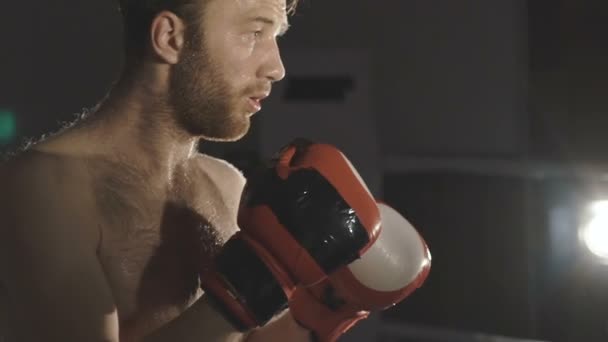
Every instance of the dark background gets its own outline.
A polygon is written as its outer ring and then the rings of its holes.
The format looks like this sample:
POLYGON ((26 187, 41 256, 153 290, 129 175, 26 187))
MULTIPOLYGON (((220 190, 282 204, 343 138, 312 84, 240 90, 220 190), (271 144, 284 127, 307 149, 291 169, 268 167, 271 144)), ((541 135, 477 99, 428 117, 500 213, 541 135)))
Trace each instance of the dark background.
MULTIPOLYGON (((608 96, 608 2, 603 0, 388 0, 382 1, 306 0, 292 21, 292 29, 280 42, 286 51, 355 50, 368 56, 370 112, 374 121, 373 138, 379 149, 373 167, 382 178, 375 192, 406 215, 420 230, 433 252, 433 268, 426 285, 409 299, 349 333, 348 339, 388 341, 499 341, 498 336, 549 341, 608 341, 608 268, 589 255, 576 237, 583 210, 590 200, 604 198, 608 168, 608 96)), ((16 113, 17 137, 0 148, 9 151, 29 139, 53 130, 99 100, 119 74, 121 59, 121 26, 116 4, 111 0, 3 1, 0 13, 0 109, 16 113)), ((229 146, 208 145, 207 151, 240 162, 259 153, 260 134, 254 129, 246 141, 229 146)))

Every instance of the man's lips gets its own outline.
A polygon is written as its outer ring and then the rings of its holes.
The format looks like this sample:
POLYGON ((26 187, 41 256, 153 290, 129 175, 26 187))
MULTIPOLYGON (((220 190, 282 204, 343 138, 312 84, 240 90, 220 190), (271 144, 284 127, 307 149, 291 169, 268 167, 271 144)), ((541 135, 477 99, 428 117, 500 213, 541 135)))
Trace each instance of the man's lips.
POLYGON ((252 96, 249 97, 249 102, 252 108, 255 112, 261 110, 262 106, 261 102, 266 98, 269 96, 269 92, 263 92, 265 93, 256 94, 252 96))
POLYGON ((262 107, 261 102, 261 100, 256 98, 251 98, 251 97, 247 100, 249 100, 249 103, 252 108, 254 112, 260 111, 262 107))

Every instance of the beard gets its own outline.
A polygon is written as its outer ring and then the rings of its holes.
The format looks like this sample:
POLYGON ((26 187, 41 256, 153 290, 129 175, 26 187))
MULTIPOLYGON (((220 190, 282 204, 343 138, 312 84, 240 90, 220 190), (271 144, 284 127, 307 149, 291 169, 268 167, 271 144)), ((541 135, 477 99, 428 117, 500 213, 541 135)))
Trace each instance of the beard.
POLYGON ((169 104, 173 109, 178 123, 190 134, 212 141, 236 141, 243 137, 250 128, 250 119, 243 110, 239 108, 237 100, 242 97, 233 91, 212 59, 206 53, 205 43, 194 43, 203 41, 198 33, 191 37, 187 37, 181 60, 174 67, 170 77, 169 104))

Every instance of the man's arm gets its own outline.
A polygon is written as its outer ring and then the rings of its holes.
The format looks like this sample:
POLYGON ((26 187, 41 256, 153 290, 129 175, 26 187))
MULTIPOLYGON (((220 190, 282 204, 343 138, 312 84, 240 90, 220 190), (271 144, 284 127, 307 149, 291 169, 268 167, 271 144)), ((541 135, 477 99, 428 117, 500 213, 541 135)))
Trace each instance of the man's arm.
POLYGON ((0 231, 3 253, 3 266, 0 275, 14 304, 11 309, 15 319, 15 331, 19 341, 118 341, 118 321, 116 308, 103 271, 97 260, 96 249, 98 238, 95 227, 87 227, 83 225, 82 194, 73 193, 67 188, 58 189, 57 182, 52 182, 44 176, 20 180, 16 177, 14 182, 6 187, 12 189, 3 193, 2 215, 3 219, 0 231))
POLYGON ((288 309, 264 326, 253 331, 246 337, 246 342, 280 342, 284 341, 297 342, 309 342, 313 341, 310 330, 303 328, 300 324, 296 322, 291 313, 288 309))

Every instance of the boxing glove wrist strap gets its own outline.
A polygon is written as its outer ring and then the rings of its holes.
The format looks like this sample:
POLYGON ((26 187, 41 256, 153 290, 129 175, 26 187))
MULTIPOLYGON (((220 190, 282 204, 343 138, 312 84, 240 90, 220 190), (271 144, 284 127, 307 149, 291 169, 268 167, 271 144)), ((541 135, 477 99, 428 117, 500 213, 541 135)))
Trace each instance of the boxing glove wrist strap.
POLYGON ((256 243, 241 234, 238 234, 227 242, 216 259, 214 272, 201 276, 201 285, 215 305, 237 329, 243 331, 264 325, 276 314, 286 308, 288 302, 286 292, 292 286, 286 274, 278 267, 274 267, 272 260, 265 250, 258 249, 256 243))

